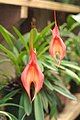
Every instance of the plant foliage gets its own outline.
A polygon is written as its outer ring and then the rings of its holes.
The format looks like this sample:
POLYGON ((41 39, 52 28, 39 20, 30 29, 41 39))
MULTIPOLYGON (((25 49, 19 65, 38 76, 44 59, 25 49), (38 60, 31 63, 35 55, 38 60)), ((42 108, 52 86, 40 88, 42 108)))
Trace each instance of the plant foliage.
MULTIPOLYGON (((76 83, 80 84, 80 79, 79 74, 76 73, 80 71, 80 66, 79 68, 78 64, 74 63, 71 57, 70 57, 72 54, 70 45, 74 45, 72 46, 75 47, 76 52, 75 53, 76 55, 74 56, 78 57, 80 53, 79 52, 79 40, 78 36, 73 33, 72 31, 74 27, 72 26, 69 30, 66 24, 65 24, 60 27, 61 36, 65 38, 67 37, 66 45, 68 46, 68 56, 62 61, 60 66, 57 65, 56 61, 54 61, 53 57, 52 59, 48 52, 49 44, 51 37, 51 28, 53 24, 52 22, 51 24, 46 27, 39 33, 36 28, 32 28, 31 32, 24 34, 23 36, 17 28, 13 27, 13 29, 17 36, 17 38, 8 31, 2 26, 0 24, 0 32, 4 38, 5 42, 6 42, 7 46, 3 44, 0 43, 0 50, 3 55, 4 52, 5 57, 0 63, 5 62, 5 59, 11 61, 12 67, 14 66, 16 75, 15 80, 12 77, 12 83, 14 85, 9 88, 14 87, 14 89, 12 91, 8 91, 4 97, 0 100, 0 103, 4 106, 8 105, 9 107, 9 103, 12 102, 12 106, 15 106, 15 110, 17 111, 16 107, 17 103, 19 105, 18 114, 15 116, 7 111, 0 111, 0 114, 4 114, 5 115, 11 120, 26 120, 26 116, 34 115, 35 116, 35 120, 44 120, 44 117, 46 113, 51 115, 49 116, 52 118, 57 115, 57 107, 59 103, 59 100, 57 96, 57 93, 61 94, 69 98, 69 99, 76 100, 76 97, 70 93, 66 86, 66 82, 68 78, 71 80, 73 79, 76 83), (27 93, 24 91, 20 81, 20 76, 25 66, 28 62, 29 58, 29 48, 30 40, 31 36, 33 38, 34 48, 36 49, 38 61, 39 65, 45 76, 44 84, 42 89, 41 90, 37 95, 34 101, 32 103, 28 97, 27 93), (18 93, 19 95, 19 102, 18 100, 16 105, 15 102, 14 98, 17 97, 18 93), (14 82, 19 85, 16 87, 15 87, 14 82), (18 81, 17 83, 15 82, 18 81)), ((4 90, 10 83, 6 83, 8 84, 0 87, 0 91, 3 92, 4 90)))

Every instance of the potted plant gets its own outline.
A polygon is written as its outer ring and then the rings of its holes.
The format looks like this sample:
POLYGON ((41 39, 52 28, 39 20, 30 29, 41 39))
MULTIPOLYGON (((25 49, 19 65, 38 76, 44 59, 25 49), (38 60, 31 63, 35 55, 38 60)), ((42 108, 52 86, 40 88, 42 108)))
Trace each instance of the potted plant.
MULTIPOLYGON (((1 59, 1 63, 5 62, 6 61, 10 61, 15 70, 15 77, 13 78, 7 76, 9 75, 5 75, 5 78, 8 79, 8 82, 4 84, 2 82, 0 89, 0 90, 2 94, 2 99, 0 99, 0 107, 5 106, 3 112, 1 109, 0 113, 5 115, 11 120, 25 120, 29 119, 34 120, 44 120, 45 116, 49 115, 50 119, 57 119, 58 108, 62 105, 61 104, 59 97, 57 93, 61 94, 69 98, 69 99, 76 100, 76 97, 70 93, 66 86, 65 81, 61 73, 64 73, 66 77, 68 76, 72 78, 75 78, 78 83, 80 83, 80 79, 77 74, 73 71, 74 68, 71 62, 66 61, 68 60, 62 61, 66 54, 66 47, 63 41, 60 36, 59 30, 55 19, 55 28, 51 31, 51 28, 54 24, 54 23, 51 23, 40 32, 38 32, 36 28, 33 28, 30 32, 23 35, 20 32, 17 28, 13 27, 13 29, 17 36, 17 38, 8 31, 2 26, 0 24, 0 32, 4 38, 6 45, 4 44, 0 44, 1 55, 5 58, 1 59)), ((80 70, 78 66, 76 67, 80 70)))

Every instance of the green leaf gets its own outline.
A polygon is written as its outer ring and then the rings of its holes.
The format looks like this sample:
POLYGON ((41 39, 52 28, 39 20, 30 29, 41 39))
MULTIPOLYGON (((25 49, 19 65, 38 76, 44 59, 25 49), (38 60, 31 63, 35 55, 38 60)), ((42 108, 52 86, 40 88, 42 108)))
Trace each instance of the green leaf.
POLYGON ((43 54, 48 50, 49 46, 47 46, 38 54, 38 58, 39 57, 43 54))
POLYGON ((19 52, 17 48, 15 47, 13 47, 13 52, 17 58, 19 56, 19 52))
POLYGON ((16 63, 16 58, 14 54, 9 50, 2 45, 0 43, 0 48, 3 52, 7 54, 7 55, 11 60, 12 61, 15 63, 16 63))
POLYGON ((71 94, 66 88, 62 86, 63 87, 59 86, 53 85, 47 80, 44 81, 46 82, 44 82, 47 87, 52 91, 54 90, 63 95, 69 98, 69 99, 76 100, 76 97, 71 94))
POLYGON ((41 96, 44 109, 48 114, 48 100, 44 91, 41 91, 41 96))
POLYGON ((21 108, 23 110, 25 109, 21 106, 17 104, 11 103, 2 103, 1 105, 0 103, 0 107, 7 106, 12 106, 21 108))
POLYGON ((54 67, 56 66, 53 66, 51 63, 51 66, 48 62, 46 63, 47 62, 42 62, 43 65, 47 68, 53 71, 54 71, 58 70, 54 67))
POLYGON ((70 14, 67 18, 67 24, 68 28, 72 28, 71 27, 75 22, 75 21, 71 16, 70 14))
POLYGON ((8 112, 2 111, 0 111, 0 114, 2 114, 8 117, 10 119, 8 120, 13 120, 11 116, 10 116, 8 112))
POLYGON ((9 119, 10 120, 18 120, 15 116, 9 113, 4 111, 0 111, 0 114, 2 114, 8 117, 9 119))
POLYGON ((12 120, 18 120, 13 114, 9 113, 7 113, 11 116, 12 120))
POLYGON ((0 92, 5 86, 6 85, 1 86, 3 85, 0 85, 0 92))
POLYGON ((38 33, 36 28, 34 28, 30 31, 32 31, 33 37, 33 42, 34 44, 37 37, 38 33))
POLYGON ((32 105, 30 100, 27 94, 24 92, 24 107, 25 113, 29 116, 31 113, 32 109, 32 105))
POLYGON ((57 66, 63 70, 64 73, 65 71, 65 73, 75 79, 72 79, 78 84, 80 84, 80 79, 76 73, 60 65, 61 66, 57 66))
POLYGON ((48 42, 46 41, 45 41, 39 45, 37 52, 37 54, 40 54, 43 49, 47 46, 48 46, 48 42))
POLYGON ((52 119, 57 117, 57 108, 58 104, 61 105, 58 98, 55 93, 56 92, 51 91, 53 92, 47 91, 45 91, 45 93, 47 97, 49 104, 49 108, 50 116, 51 120, 54 120, 52 119))
POLYGON ((40 40, 41 39, 46 36, 46 35, 50 29, 54 24, 55 23, 52 23, 50 24, 42 30, 36 39, 36 41, 40 40))
POLYGON ((15 90, 13 90, 13 91, 9 93, 1 99, 0 100, 0 104, 6 103, 7 101, 11 99, 11 97, 12 97, 19 92, 19 89, 15 90))
POLYGON ((74 23, 69 30, 70 31, 74 30, 76 27, 80 26, 80 23, 74 23))
POLYGON ((34 27, 34 29, 31 29, 30 33, 29 44, 30 49, 31 48, 35 48, 34 45, 35 40, 37 36, 37 31, 34 27))
POLYGON ((44 68, 41 61, 39 60, 38 59, 38 63, 40 67, 42 72, 44 71, 44 68))
POLYGON ((0 43, 0 48, 3 52, 7 54, 8 58, 14 63, 16 70, 17 74, 20 74, 21 73, 20 68, 18 61, 18 60, 14 54, 9 50, 2 45, 0 43))
MULTIPOLYGON (((24 109, 23 110, 20 108, 19 107, 18 119, 19 120, 21 120, 25 113, 24 109)), ((20 100, 19 105, 23 107, 24 108, 24 95, 22 94, 20 98, 20 100)))
POLYGON ((24 51, 20 52, 20 54, 18 56, 18 62, 22 65, 23 65, 22 62, 26 65, 28 60, 27 56, 27 52, 25 51, 24 51))
POLYGON ((22 58, 22 60, 25 66, 27 64, 28 60, 28 55, 25 54, 22 58))
POLYGON ((28 41, 30 36, 30 32, 28 32, 23 35, 23 36, 26 43, 26 45, 28 41))
POLYGON ((76 21, 80 23, 80 13, 76 15, 71 15, 72 18, 76 21))
POLYGON ((67 28, 67 23, 63 23, 59 28, 61 32, 66 26, 67 28))
POLYGON ((73 80, 78 84, 80 84, 80 79, 77 74, 72 71, 68 69, 65 69, 65 73, 67 74, 73 78, 75 78, 73 80), (75 81, 75 79, 76 79, 76 80, 75 81))
POLYGON ((68 97, 68 98, 73 100, 77 100, 77 98, 73 95, 64 87, 65 88, 54 85, 53 88, 54 90, 63 95, 66 97, 68 97))
POLYGON ((4 111, 0 111, 0 114, 7 116, 9 119, 10 120, 18 120, 15 116, 9 113, 4 111))
MULTIPOLYGON (((20 40, 20 38, 18 38, 17 42, 16 40, 16 44, 15 44, 17 49, 21 52, 25 47, 23 43, 21 42, 24 42, 20 40)), ((24 39, 25 43, 26 46, 27 44, 27 48, 26 48, 28 51, 25 52, 28 52, 29 51, 28 45, 29 44, 30 32, 27 32, 29 33, 24 33, 26 34, 22 35, 24 39)), ((19 36, 18 35, 18 37, 19 37, 19 36)))
POLYGON ((9 46, 9 47, 15 54, 15 55, 19 54, 17 49, 14 45, 12 41, 12 39, 15 39, 15 37, 10 33, 2 26, 0 24, 0 32, 1 32, 3 36, 5 41, 6 41, 9 46))
POLYGON ((76 65, 71 62, 66 61, 62 61, 61 64, 70 68, 72 68, 76 70, 80 71, 80 67, 76 65))
POLYGON ((51 120, 57 120, 57 106, 55 104, 51 106, 50 109, 50 116, 51 120))
POLYGON ((0 31, 4 38, 7 43, 12 50, 14 46, 14 45, 11 39, 11 36, 14 40, 14 36, 10 33, 2 26, 0 24, 0 31))
POLYGON ((18 36, 20 41, 22 44, 22 46, 23 44, 26 49, 28 53, 28 50, 29 52, 28 45, 26 44, 26 40, 25 42, 24 37, 16 27, 13 27, 13 28, 15 32, 18 36))
POLYGON ((67 24, 69 29, 70 27, 70 31, 74 29, 75 27, 80 26, 80 14, 76 14, 78 15, 69 15, 67 19, 67 24))
POLYGON ((24 120, 24 119, 26 115, 26 112, 21 119, 19 120, 24 120))
POLYGON ((35 98, 34 102, 34 106, 35 116, 35 120, 44 120, 44 114, 42 102, 40 94, 38 93, 35 98))
POLYGON ((52 67, 56 69, 57 72, 57 68, 55 64, 55 60, 49 55, 47 54, 45 55, 44 55, 46 63, 50 64, 52 67))
POLYGON ((45 85, 52 91, 53 91, 53 87, 51 83, 46 79, 44 82, 45 85))
POLYGON ((23 119, 25 115, 28 115, 28 117, 31 113, 32 109, 32 105, 30 100, 28 96, 25 92, 23 92, 20 99, 20 106, 21 106, 25 109, 23 111, 20 107, 19 109, 19 114, 18 118, 19 120, 23 119))

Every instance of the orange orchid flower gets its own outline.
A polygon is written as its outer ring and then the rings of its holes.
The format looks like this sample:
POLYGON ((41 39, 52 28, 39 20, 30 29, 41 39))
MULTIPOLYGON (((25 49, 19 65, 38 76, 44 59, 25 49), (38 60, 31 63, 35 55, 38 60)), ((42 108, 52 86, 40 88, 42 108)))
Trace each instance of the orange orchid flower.
POLYGON ((66 51, 66 47, 63 41, 60 36, 59 30, 55 19, 55 26, 53 30, 52 31, 52 39, 50 43, 49 50, 50 55, 54 58, 58 60, 58 61, 60 65, 61 60, 65 57, 66 51))
POLYGON ((34 96, 32 100, 34 100, 35 97, 38 92, 39 92, 43 85, 44 80, 44 76, 38 64, 36 54, 34 50, 31 50, 30 53, 30 60, 28 64, 23 71, 21 75, 21 80, 23 85, 25 89, 28 94, 29 98, 31 99, 30 91, 31 83, 35 84, 34 85, 35 91, 34 96))

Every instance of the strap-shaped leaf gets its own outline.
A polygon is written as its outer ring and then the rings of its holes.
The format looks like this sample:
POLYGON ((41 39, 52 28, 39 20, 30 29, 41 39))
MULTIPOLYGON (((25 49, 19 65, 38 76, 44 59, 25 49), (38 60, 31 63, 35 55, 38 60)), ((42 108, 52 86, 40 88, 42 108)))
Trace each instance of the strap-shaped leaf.
POLYGON ((61 64, 67 67, 72 68, 76 70, 80 71, 80 67, 77 65, 71 62, 67 61, 62 61, 61 64))
POLYGON ((12 52, 6 48, 1 44, 0 43, 0 48, 3 52, 7 54, 8 58, 14 63, 17 73, 18 74, 20 74, 20 66, 19 66, 17 57, 12 53, 14 52, 12 52))
POLYGON ((54 90, 63 95, 73 100, 77 100, 77 98, 73 95, 65 88, 57 86, 54 85, 53 88, 54 90))
POLYGON ((15 32, 18 36, 20 41, 22 44, 22 46, 23 44, 26 49, 28 53, 29 50, 25 40, 24 39, 23 35, 21 34, 19 30, 15 27, 13 27, 13 28, 15 32))
MULTIPOLYGON (((50 119, 51 120, 58 120, 56 119, 57 115, 57 110, 58 104, 60 107, 61 103, 59 101, 58 97, 56 96, 55 92, 50 92, 50 89, 48 92, 48 88, 45 92, 45 94, 48 100, 49 105, 50 119)), ((45 100, 44 101, 45 103, 45 100)))
POLYGON ((57 73, 58 69, 55 64, 54 60, 51 56, 47 55, 44 55, 45 61, 46 64, 47 62, 47 66, 48 65, 52 67, 53 67, 54 71, 55 69, 57 73))
POLYGON ((0 114, 7 116, 9 119, 10 120, 18 120, 15 116, 8 112, 2 111, 0 111, 0 114))
POLYGON ((19 52, 17 48, 15 47, 13 47, 13 52, 17 58, 19 56, 19 52))
MULTIPOLYGON (((23 109, 19 108, 18 119, 19 120, 21 120, 25 113, 24 109, 23 109)), ((20 100, 19 105, 23 107, 24 108, 24 95, 22 94, 20 98, 20 100)))
POLYGON ((9 45, 9 47, 11 48, 11 51, 13 49, 14 46, 14 44, 13 44, 12 39, 16 38, 10 33, 3 26, 0 25, 0 32, 4 38, 4 40, 7 42, 8 45, 9 45), (12 39, 11 39, 12 38, 12 39))
POLYGON ((33 43, 35 43, 35 41, 39 33, 38 32, 36 28, 34 28, 31 30, 33 38, 33 43))
POLYGON ((11 115, 12 120, 18 120, 13 114, 9 113, 8 113, 10 117, 11 115))
POLYGON ((71 31, 80 26, 80 23, 74 23, 69 30, 70 31, 71 31))
POLYGON ((42 104, 43 104, 44 109, 48 114, 48 100, 44 91, 41 91, 42 104))
POLYGON ((42 62, 43 65, 47 68, 53 71, 56 71, 56 69, 52 64, 52 66, 48 63, 42 62))
POLYGON ((18 62, 19 62, 22 67, 24 63, 25 66, 26 65, 28 61, 28 56, 26 51, 24 51, 20 52, 20 54, 18 56, 18 62))
POLYGON ((6 53, 10 60, 11 59, 15 64, 17 62, 16 59, 15 55, 9 50, 2 45, 0 43, 0 49, 5 53, 6 53))
POLYGON ((0 114, 7 116, 9 119, 10 120, 18 120, 15 116, 8 112, 2 111, 0 111, 0 114))
POLYGON ((50 24, 42 30, 36 39, 36 42, 38 42, 38 40, 39 40, 46 36, 46 35, 50 29, 54 24, 55 23, 52 23, 50 24))
POLYGON ((26 116, 24 115, 28 115, 28 117, 31 113, 32 109, 32 105, 30 100, 27 94, 28 93, 23 92, 20 99, 20 106, 21 106, 25 109, 23 111, 20 107, 19 109, 19 114, 18 119, 20 120, 24 120, 22 119, 26 116))
POLYGON ((67 70, 66 68, 65 73, 72 77, 74 81, 78 84, 80 84, 80 78, 77 74, 72 71, 68 69, 67 70), (76 80, 75 81, 75 79, 76 79, 76 80))
POLYGON ((55 104, 51 106, 50 107, 50 116, 51 120, 57 120, 57 116, 58 112, 57 110, 57 106, 55 104))
POLYGON ((44 114, 42 102, 40 94, 38 93, 36 96, 35 100, 34 101, 34 108, 35 116, 35 120, 44 120, 44 114))
POLYGON ((44 82, 44 83, 48 88, 49 89, 52 91, 53 91, 53 87, 51 83, 46 79, 44 82))
POLYGON ((6 112, 4 111, 0 111, 0 114, 7 116, 9 119, 9 120, 13 120, 11 116, 6 112))
POLYGON ((21 119, 19 120, 24 120, 24 119, 26 115, 26 112, 21 119))
POLYGON ((49 46, 47 46, 38 54, 38 58, 39 57, 46 52, 49 48, 49 46))
POLYGON ((66 74, 72 77, 74 81, 78 84, 80 84, 80 77, 74 72, 73 71, 62 66, 59 66, 66 74))
POLYGON ((13 91, 9 93, 1 99, 0 100, 0 104, 6 103, 7 101, 11 99, 11 97, 12 97, 19 92, 19 89, 15 90, 13 90, 13 91))
POLYGON ((44 83, 52 92, 54 90, 63 95, 69 98, 69 99, 76 100, 76 97, 69 92, 66 88, 62 86, 63 87, 59 86, 53 85, 47 80, 46 79, 44 83))
POLYGON ((0 111, 0 114, 7 116, 9 119, 10 120, 18 120, 15 116, 8 112, 2 111, 0 111))
POLYGON ((38 60, 38 63, 40 67, 42 72, 44 71, 44 67, 43 66, 42 61, 38 60))
POLYGON ((29 116, 31 113, 32 109, 32 105, 30 100, 27 94, 27 93, 24 92, 24 107, 25 113, 29 116))
POLYGON ((4 85, 0 85, 0 91, 6 86, 4 85))
POLYGON ((17 104, 11 103, 2 103, 1 105, 0 103, 0 107, 7 106, 12 106, 20 108, 23 110, 25 109, 21 106, 17 104))
POLYGON ((37 54, 40 54, 43 49, 47 46, 48 46, 48 42, 46 41, 42 43, 38 46, 37 44, 38 48, 37 46, 38 50, 37 48, 37 54))

